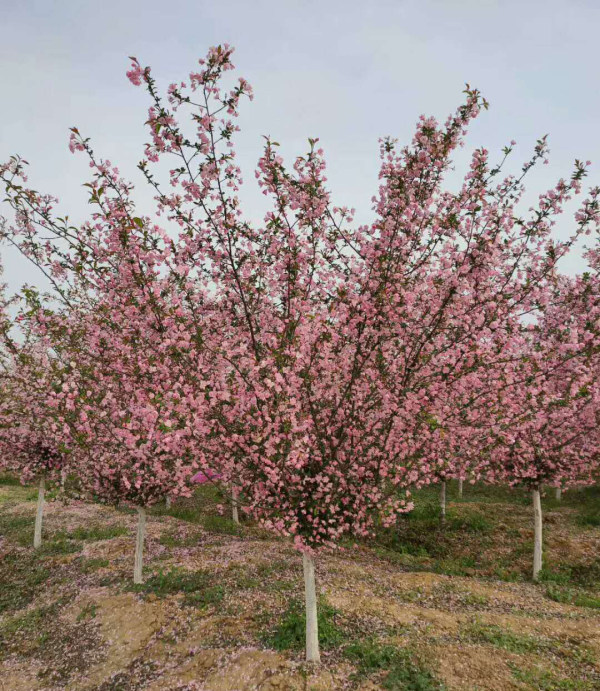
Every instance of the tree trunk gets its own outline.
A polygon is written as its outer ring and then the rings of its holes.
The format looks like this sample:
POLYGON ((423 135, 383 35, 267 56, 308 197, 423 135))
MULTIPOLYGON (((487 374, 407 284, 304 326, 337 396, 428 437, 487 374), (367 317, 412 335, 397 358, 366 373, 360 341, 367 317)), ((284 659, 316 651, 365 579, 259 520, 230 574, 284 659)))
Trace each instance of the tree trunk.
POLYGON ((562 489, 559 487, 557 487, 555 491, 555 496, 556 500, 560 501, 562 497, 562 489))
POLYGON ((542 568, 542 512, 540 494, 539 488, 533 490, 532 494, 533 498, 534 518, 534 548, 533 571, 533 580, 536 581, 539 579, 539 575, 542 568))
POLYGON ((60 479, 61 489, 64 491, 66 483, 67 476, 67 472, 66 468, 62 468, 61 471, 61 481, 60 479))
POLYGON ((461 478, 459 478, 458 483, 458 496, 461 500, 463 496, 463 479, 461 478))
POLYGON ((232 484, 232 518, 235 523, 238 524, 240 523, 239 519, 238 506, 238 492, 236 487, 232 484))
POLYGON ((40 547, 42 542, 42 527, 44 506, 45 488, 45 477, 41 475, 39 482, 38 494, 37 509, 34 532, 34 540, 33 545, 36 549, 40 547))
POLYGON ((306 662, 320 663, 320 658, 318 634, 317 604, 315 580, 315 568, 313 558, 307 554, 303 552, 303 561, 305 592, 306 620, 306 662))
POLYGON ((167 509, 170 509, 172 504, 172 501, 170 496, 168 494, 165 498, 165 505, 167 509))
POLYGON ((146 512, 145 507, 138 507, 138 521, 134 568, 134 584, 139 584, 143 583, 142 575, 143 557, 144 544, 146 520, 146 512))
POLYGON ((443 524, 445 522, 446 514, 446 482, 442 481, 441 485, 440 494, 440 504, 441 520, 443 524))

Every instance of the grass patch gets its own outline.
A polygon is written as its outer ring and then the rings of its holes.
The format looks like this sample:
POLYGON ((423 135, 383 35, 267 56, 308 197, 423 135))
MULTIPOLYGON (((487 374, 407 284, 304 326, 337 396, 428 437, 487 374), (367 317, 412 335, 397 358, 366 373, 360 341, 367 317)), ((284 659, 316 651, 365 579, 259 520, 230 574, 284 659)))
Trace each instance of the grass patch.
POLYGON ((178 568, 174 568, 168 571, 160 571, 149 578, 141 585, 129 584, 128 589, 145 595, 152 594, 161 598, 180 593, 184 593, 183 605, 201 607, 219 602, 223 599, 225 592, 221 585, 213 585, 211 574, 204 571, 188 571, 178 568))
POLYGON ((32 546, 35 520, 33 516, 25 515, 20 515, 0 514, 0 534, 4 536, 7 540, 20 546, 32 546))
POLYGON ((9 473, 0 473, 0 485, 9 486, 21 486, 20 479, 16 475, 9 473))
POLYGON ((172 531, 174 532, 163 533, 159 539, 159 543, 164 546, 170 548, 185 548, 198 546, 200 539, 200 533, 196 532, 183 536, 177 531, 172 531))
POLYGON ((43 647, 50 637, 50 629, 59 609, 59 602, 50 605, 38 607, 20 615, 14 616, 3 621, 0 627, 0 651, 14 651, 15 649, 30 655, 34 654, 43 647))
POLYGON ((513 664, 509 663, 514 678, 519 681, 527 684, 533 689, 540 691, 593 691, 598 688, 595 682, 582 679, 568 679, 560 678, 547 670, 533 669, 524 670, 513 664))
POLYGON ((568 588, 562 588, 550 585, 546 589, 546 596, 550 599, 556 602, 595 609, 600 609, 600 597, 594 596, 588 593, 578 591, 568 588))
POLYGON ((64 538, 57 539, 54 539, 43 542, 41 546, 37 551, 40 555, 47 556, 53 556, 71 554, 81 551, 82 547, 82 544, 76 541, 64 538))
MULTIPOLYGON (((295 599, 289 602, 288 607, 276 628, 264 637, 266 644, 278 651, 304 649, 306 637, 305 629, 306 620, 304 603, 299 600, 295 599)), ((318 607, 318 624, 319 644, 322 649, 330 649, 338 646, 345 640, 345 634, 339 626, 337 620, 339 612, 321 597, 318 607)))
POLYGON ((206 530, 213 533, 238 536, 242 534, 241 526, 230 519, 223 516, 207 515, 202 517, 201 523, 206 530))
POLYGON ((125 535, 129 532, 126 527, 118 525, 106 525, 98 524, 87 527, 80 526, 65 534, 61 533, 57 534, 68 539, 83 541, 99 541, 111 539, 125 535))
POLYGON ((89 558, 81 557, 75 562, 83 574, 87 574, 95 572, 101 568, 105 568, 109 566, 109 560, 105 558, 89 558))
POLYGON ((97 612, 97 606, 93 603, 88 603, 83 607, 76 620, 78 622, 83 621, 87 619, 95 619, 97 612))
POLYGON ((480 622, 474 622, 464 627, 462 633, 465 638, 475 643, 485 643, 517 654, 540 653, 547 650, 552 646, 549 641, 522 634, 507 631, 496 625, 487 625, 480 622))
POLYGON ((470 556, 462 556, 464 557, 451 558, 449 557, 445 559, 439 560, 435 563, 432 570, 436 573, 454 576, 467 576, 472 575, 473 570, 476 568, 476 562, 474 558, 470 556))
POLYGON ((219 585, 206 587, 201 590, 186 593, 183 600, 183 604, 187 606, 204 607, 213 604, 215 604, 223 600, 225 593, 223 586, 219 585))
POLYGON ((358 676, 368 676, 378 673, 385 672, 382 682, 381 688, 396 691, 441 691, 444 687, 409 651, 390 645, 381 644, 373 639, 369 639, 350 644, 344 650, 344 655, 358 667, 358 676))
POLYGON ((33 554, 7 554, 0 561, 0 583, 4 584, 0 589, 0 613, 12 610, 17 610, 26 606, 34 599, 37 593, 44 585, 50 576, 50 572, 43 563, 33 554))

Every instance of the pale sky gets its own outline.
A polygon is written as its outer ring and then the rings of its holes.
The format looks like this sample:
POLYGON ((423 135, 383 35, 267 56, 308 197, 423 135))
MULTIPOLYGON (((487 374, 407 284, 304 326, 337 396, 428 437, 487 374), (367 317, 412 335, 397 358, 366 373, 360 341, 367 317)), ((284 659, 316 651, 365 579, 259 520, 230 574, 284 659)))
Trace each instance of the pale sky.
MULTIPOLYGON (((247 185, 243 193, 246 217, 260 222, 265 207, 252 176, 266 133, 278 140, 288 161, 305 152, 307 137, 319 137, 327 158, 329 183, 336 203, 356 207, 360 222, 370 221, 370 199, 378 187, 378 137, 390 135, 408 143, 418 116, 423 113, 443 119, 460 104, 465 81, 479 88, 492 105, 471 128, 465 153, 481 144, 495 153, 515 138, 514 171, 528 157, 537 137, 550 133, 551 164, 540 169, 529 181, 531 198, 553 186, 559 177, 569 175, 574 158, 595 162, 586 185, 600 184, 600 107, 599 68, 600 0, 319 0, 172 0, 168 2, 119 0, 0 0, 0 161, 17 152, 30 162, 30 185, 61 198, 60 210, 81 221, 89 210, 82 184, 90 173, 83 157, 68 152, 68 127, 76 126, 91 139, 97 153, 119 167, 124 176, 143 185, 135 166, 142 156, 148 103, 144 90, 134 88, 125 77, 131 54, 150 67, 162 86, 185 79, 211 45, 227 42, 237 47, 234 59, 238 73, 254 85, 255 99, 242 105, 237 151, 247 185)), ((10 288, 15 291, 24 281, 42 285, 34 269, 4 247, 0 250, 10 288)), ((584 270, 582 260, 572 259, 564 269, 570 272, 584 270)), ((456 158, 459 172, 465 172, 465 154, 456 158)))

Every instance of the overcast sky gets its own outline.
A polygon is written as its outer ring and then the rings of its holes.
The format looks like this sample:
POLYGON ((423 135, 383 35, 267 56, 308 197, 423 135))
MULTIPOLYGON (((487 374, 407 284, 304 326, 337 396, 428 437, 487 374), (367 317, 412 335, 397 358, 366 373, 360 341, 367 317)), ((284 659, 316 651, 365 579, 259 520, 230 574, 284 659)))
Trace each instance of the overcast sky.
MULTIPOLYGON (((329 181, 336 203, 357 207, 361 223, 370 219, 370 199, 377 189, 378 137, 390 134, 407 143, 421 112, 443 119, 460 104, 465 81, 480 89, 492 105, 472 127, 467 142, 468 150, 483 145, 495 153, 512 139, 517 140, 514 165, 527 158, 539 135, 550 134, 551 161, 530 179, 532 197, 552 186, 561 175, 569 175, 574 158, 591 159, 594 164, 588 184, 600 184, 600 108, 599 67, 600 0, 319 0, 171 0, 167 2, 119 0, 0 0, 0 161, 17 152, 30 162, 30 185, 60 197, 61 210, 82 221, 89 210, 82 184, 90 173, 83 157, 68 152, 68 128, 75 125, 92 140, 96 153, 118 165, 125 177, 140 182, 136 164, 142 156, 148 102, 144 90, 134 88, 125 77, 129 54, 151 67, 161 86, 186 77, 209 46, 228 41, 237 48, 234 61, 239 73, 254 85, 255 101, 243 103, 237 154, 247 182, 243 195, 246 216, 260 221, 264 208, 252 174, 261 150, 263 133, 274 136, 288 159, 305 151, 307 137, 319 137, 327 156, 329 181)), ((11 251, 1 248, 5 274, 12 291, 25 282, 40 283, 36 273, 11 251)), ((572 260, 564 269, 571 272, 583 269, 582 261, 572 260)), ((464 171, 465 157, 460 156, 456 165, 464 171)), ((570 224, 567 219, 559 228, 565 233, 570 224)))

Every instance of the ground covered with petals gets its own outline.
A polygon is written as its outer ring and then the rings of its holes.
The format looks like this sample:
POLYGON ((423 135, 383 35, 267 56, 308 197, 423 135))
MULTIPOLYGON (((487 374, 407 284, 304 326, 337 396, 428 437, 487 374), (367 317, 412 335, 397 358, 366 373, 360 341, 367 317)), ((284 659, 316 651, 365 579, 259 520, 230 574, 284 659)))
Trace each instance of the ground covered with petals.
POLYGON ((596 509, 599 497, 595 490, 566 492, 561 502, 545 497, 545 567, 540 584, 529 582, 533 532, 529 498, 521 491, 465 486, 465 499, 458 501, 452 485, 446 526, 440 526, 433 490, 418 493, 413 514, 364 544, 347 543, 342 551, 318 557, 323 664, 317 671, 303 664, 302 563, 290 544, 246 523, 240 527, 217 513, 218 495, 206 487, 195 498, 156 508, 149 515, 144 586, 132 586, 135 512, 82 501, 47 503, 42 550, 31 549, 36 492, 5 477, 0 488, 0 690, 13 691, 64 689, 95 691, 171 690, 241 691, 245 689, 344 689, 489 690, 528 689, 589 691, 600 688, 600 516, 596 509))

